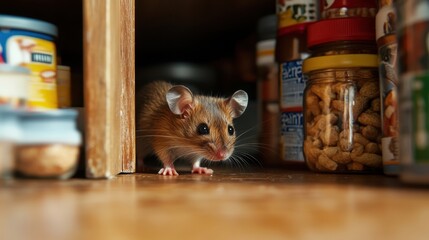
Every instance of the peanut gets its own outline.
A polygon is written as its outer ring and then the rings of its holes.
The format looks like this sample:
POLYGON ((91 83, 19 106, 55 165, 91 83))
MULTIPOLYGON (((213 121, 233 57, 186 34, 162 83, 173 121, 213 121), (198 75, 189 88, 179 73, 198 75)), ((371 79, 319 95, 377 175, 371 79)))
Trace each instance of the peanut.
POLYGON ((305 101, 306 113, 306 139, 304 142, 304 153, 309 166, 315 170, 324 171, 342 171, 346 170, 355 171, 363 171, 372 168, 381 168, 381 156, 380 139, 381 135, 380 100, 378 81, 368 81, 367 78, 375 78, 372 73, 357 74, 362 77, 362 80, 357 80, 353 85, 348 82, 339 82, 323 86, 317 85, 312 85, 307 92, 305 101))

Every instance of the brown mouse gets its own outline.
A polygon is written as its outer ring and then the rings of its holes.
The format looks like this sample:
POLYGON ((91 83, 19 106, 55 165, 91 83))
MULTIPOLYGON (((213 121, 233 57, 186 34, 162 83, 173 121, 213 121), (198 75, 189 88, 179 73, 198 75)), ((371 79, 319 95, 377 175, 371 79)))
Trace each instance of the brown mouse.
POLYGON ((242 90, 236 91, 230 98, 220 98, 193 94, 190 89, 182 85, 174 85, 160 81, 147 84, 139 95, 138 100, 141 106, 137 113, 137 131, 142 142, 142 156, 154 153, 165 166, 158 173, 162 175, 178 175, 173 162, 179 158, 189 159, 193 163, 192 173, 207 174, 213 174, 213 169, 200 167, 201 160, 222 161, 227 160, 233 153, 236 140, 235 131, 232 120, 242 115, 248 105, 248 94, 242 90))

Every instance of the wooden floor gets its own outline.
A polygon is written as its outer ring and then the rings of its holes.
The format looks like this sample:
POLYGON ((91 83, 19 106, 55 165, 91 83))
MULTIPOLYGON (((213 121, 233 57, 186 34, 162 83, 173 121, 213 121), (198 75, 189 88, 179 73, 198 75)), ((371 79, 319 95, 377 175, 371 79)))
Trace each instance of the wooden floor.
POLYGON ((429 188, 404 185, 395 178, 378 175, 343 175, 317 174, 304 171, 278 171, 260 169, 256 171, 235 173, 218 171, 212 176, 204 176, 185 174, 175 177, 165 177, 154 174, 137 174, 121 175, 109 180, 72 179, 67 181, 45 180, 27 180, 21 179, 0 183, 0 239, 183 239, 399 239, 429 239, 429 188))

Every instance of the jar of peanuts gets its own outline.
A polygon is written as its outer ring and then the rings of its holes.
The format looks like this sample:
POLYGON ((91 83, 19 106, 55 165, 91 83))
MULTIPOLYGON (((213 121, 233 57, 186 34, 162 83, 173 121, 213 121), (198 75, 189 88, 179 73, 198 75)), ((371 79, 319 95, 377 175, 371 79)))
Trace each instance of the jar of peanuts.
POLYGON ((307 83, 304 93, 303 101, 304 115, 304 135, 303 152, 307 166, 312 170, 320 172, 381 172, 382 166, 382 161, 380 144, 381 138, 380 99, 377 48, 375 38, 375 18, 351 18, 325 19, 310 25, 308 29, 307 44, 311 51, 311 56, 303 62, 303 72, 307 83))
POLYGON ((307 85, 304 94, 304 141, 303 148, 305 160, 309 169, 319 172, 377 172, 382 170, 382 161, 380 145, 381 128, 380 111, 380 100, 378 66, 378 56, 374 54, 342 54, 336 55, 313 57, 306 59, 303 64, 303 71, 307 79, 307 85))

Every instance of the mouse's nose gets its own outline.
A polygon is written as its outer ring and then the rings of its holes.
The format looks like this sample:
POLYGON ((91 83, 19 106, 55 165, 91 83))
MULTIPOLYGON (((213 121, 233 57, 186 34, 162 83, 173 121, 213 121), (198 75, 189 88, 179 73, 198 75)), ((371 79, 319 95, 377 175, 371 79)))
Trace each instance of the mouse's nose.
POLYGON ((226 151, 222 150, 218 150, 216 153, 216 157, 219 159, 224 159, 225 158, 227 154, 226 151))
POLYGON ((229 156, 229 155, 226 147, 219 147, 215 153, 216 157, 220 160, 225 160, 230 157, 229 156))

